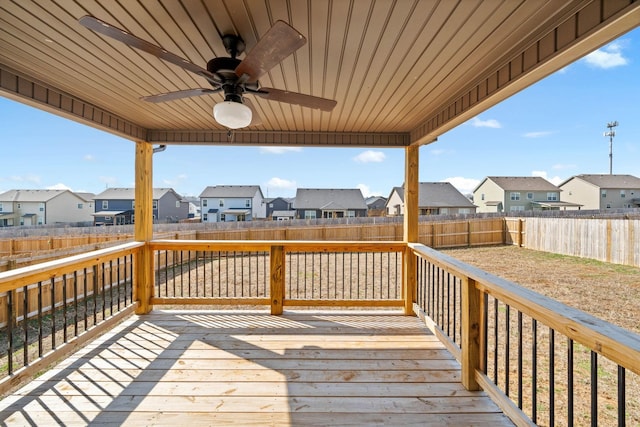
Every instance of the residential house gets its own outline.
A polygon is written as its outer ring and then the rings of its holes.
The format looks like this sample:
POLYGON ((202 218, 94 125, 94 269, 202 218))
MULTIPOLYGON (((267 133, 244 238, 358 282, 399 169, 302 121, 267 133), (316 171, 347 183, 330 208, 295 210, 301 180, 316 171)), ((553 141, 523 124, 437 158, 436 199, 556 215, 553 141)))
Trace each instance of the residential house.
POLYGON ((192 219, 193 218, 199 218, 201 217, 200 206, 200 200, 198 197, 192 196, 188 196, 183 199, 188 203, 189 208, 188 211, 188 218, 192 219))
POLYGON ((200 195, 201 217, 202 222, 222 222, 249 221, 266 218, 266 206, 261 188, 257 185, 219 185, 206 187, 200 195))
POLYGON ((79 195, 69 190, 10 190, 0 194, 0 226, 26 226, 60 224, 76 224, 81 225, 92 221, 93 202, 85 199, 79 195))
POLYGON ((367 206, 360 189, 297 189, 296 197, 294 203, 294 208, 296 211, 296 218, 303 219, 330 218, 357 217, 363 217, 367 216, 367 206))
POLYGON ((270 218, 274 220, 282 220, 286 218, 292 219, 295 215, 295 211, 293 209, 293 204, 294 198, 289 198, 278 197, 272 198, 265 199, 266 209, 266 218, 270 218), (277 211, 277 215, 273 215, 276 213, 277 211))
POLYGON ((580 208, 579 204, 561 201, 560 196, 561 189, 542 177, 506 177, 488 176, 480 183, 473 192, 474 202, 477 206, 477 212, 510 212, 530 210, 546 210, 575 209, 580 208))
MULTIPOLYGON (((95 204, 94 221, 94 225, 116 225, 133 224, 135 221, 134 213, 135 209, 135 190, 132 188, 110 188, 95 196, 94 200, 95 204)), ((170 188, 153 188, 152 203, 153 218, 154 222, 167 223, 174 223, 188 218, 189 212, 189 204, 180 195, 170 188)))
POLYGON ((597 210, 623 208, 636 208, 640 207, 640 178, 631 175, 603 174, 582 174, 571 177, 559 185, 562 190, 562 200, 569 202, 578 203, 582 205, 582 209, 593 210, 597 210))
MULTIPOLYGON (((461 193, 449 182, 421 182, 418 188, 418 203, 419 215, 439 215, 462 214, 470 214, 476 212, 476 206, 466 197, 461 193)), ((404 187, 394 187, 391 192, 387 200, 385 207, 388 216, 397 216, 404 215, 404 187)))
POLYGON ((371 196, 367 198, 366 197, 365 201, 368 211, 368 216, 372 217, 377 216, 386 216, 386 206, 387 198, 380 196, 371 196))

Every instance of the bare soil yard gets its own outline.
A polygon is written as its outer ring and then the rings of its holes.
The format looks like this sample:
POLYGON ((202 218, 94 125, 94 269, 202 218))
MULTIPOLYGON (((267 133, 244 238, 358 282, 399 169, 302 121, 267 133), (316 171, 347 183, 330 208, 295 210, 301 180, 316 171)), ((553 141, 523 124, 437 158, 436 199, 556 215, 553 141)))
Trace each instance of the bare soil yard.
POLYGON ((466 263, 513 282, 634 332, 640 333, 640 268, 606 263, 598 261, 531 250, 514 246, 493 247, 445 250, 441 251, 466 263))

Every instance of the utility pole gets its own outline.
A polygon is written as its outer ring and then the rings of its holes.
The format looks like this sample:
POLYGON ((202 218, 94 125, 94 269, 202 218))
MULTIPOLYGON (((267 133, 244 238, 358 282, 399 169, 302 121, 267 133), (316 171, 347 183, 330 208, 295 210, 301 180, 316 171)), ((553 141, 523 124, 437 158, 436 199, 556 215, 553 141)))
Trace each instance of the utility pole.
POLYGON ((615 132, 613 128, 617 127, 620 124, 616 121, 615 121, 607 123, 607 127, 609 131, 604 133, 604 136, 610 138, 609 143, 610 141, 609 148, 609 174, 612 175, 612 170, 613 154, 612 150, 613 144, 613 137, 615 136, 615 132))

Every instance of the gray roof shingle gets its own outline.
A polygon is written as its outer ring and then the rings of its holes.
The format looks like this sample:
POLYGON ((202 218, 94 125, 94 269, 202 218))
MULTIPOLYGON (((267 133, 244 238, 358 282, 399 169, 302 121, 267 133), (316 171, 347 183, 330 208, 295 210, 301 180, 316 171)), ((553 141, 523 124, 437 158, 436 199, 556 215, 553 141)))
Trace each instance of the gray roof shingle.
POLYGON ((298 188, 294 204, 295 209, 333 209, 337 210, 344 209, 368 209, 360 189, 302 189, 298 188))

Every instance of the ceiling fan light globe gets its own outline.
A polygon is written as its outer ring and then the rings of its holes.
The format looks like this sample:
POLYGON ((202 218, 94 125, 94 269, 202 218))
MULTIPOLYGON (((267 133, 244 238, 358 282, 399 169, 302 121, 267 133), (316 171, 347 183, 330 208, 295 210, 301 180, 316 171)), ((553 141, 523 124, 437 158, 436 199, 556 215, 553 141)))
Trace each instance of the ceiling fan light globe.
POLYGON ((237 129, 249 126, 252 120, 252 112, 250 108, 242 103, 229 101, 223 101, 225 102, 218 103, 214 105, 213 112, 214 119, 223 126, 230 129, 237 129))

